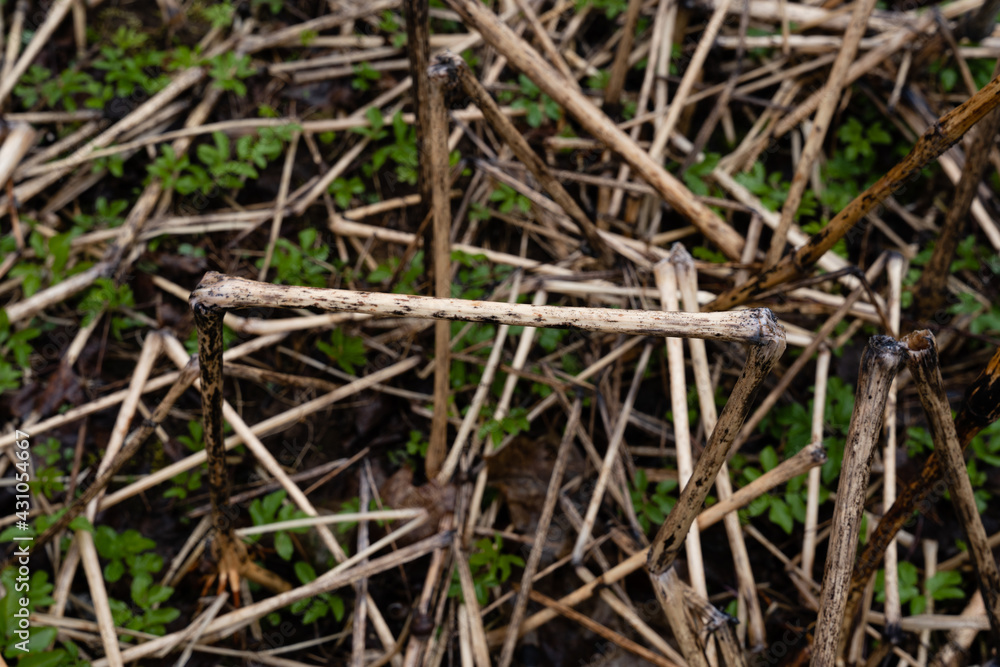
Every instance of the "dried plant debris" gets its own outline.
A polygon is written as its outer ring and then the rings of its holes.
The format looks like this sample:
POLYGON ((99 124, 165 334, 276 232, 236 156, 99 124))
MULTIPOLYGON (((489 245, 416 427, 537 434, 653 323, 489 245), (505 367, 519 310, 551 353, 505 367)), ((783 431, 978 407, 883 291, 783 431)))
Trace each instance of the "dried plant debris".
POLYGON ((985 664, 998 658, 1000 510, 1000 182, 997 2, 588 0, 297 2, 293 0, 121 3, 28 0, 0 5, 0 493, 0 660, 21 665, 221 664, 458 665, 754 665, 985 664))

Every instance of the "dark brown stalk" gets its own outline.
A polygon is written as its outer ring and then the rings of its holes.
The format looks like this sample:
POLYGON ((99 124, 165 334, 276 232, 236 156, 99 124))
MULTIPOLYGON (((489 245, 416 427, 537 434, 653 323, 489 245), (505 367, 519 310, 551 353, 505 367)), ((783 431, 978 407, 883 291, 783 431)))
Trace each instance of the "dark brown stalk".
POLYGON ((580 227, 591 248, 601 257, 602 263, 609 267, 613 265, 615 255, 604 241, 594 223, 555 177, 516 127, 474 75, 463 59, 451 53, 444 53, 436 57, 436 63, 446 67, 450 75, 456 76, 463 89, 475 105, 481 109, 486 120, 497 132, 520 160, 538 180, 541 185, 552 198, 580 227))
POLYGON ((730 448, 748 413, 756 392, 785 348, 785 334, 769 310, 764 309, 768 334, 759 344, 750 348, 745 366, 722 412, 707 444, 694 470, 677 503, 658 532, 649 552, 647 563, 651 575, 660 575, 671 567, 680 551, 690 528, 696 518, 721 467, 730 454, 730 448))
POLYGON ((620 100, 628 68, 628 59, 631 54, 635 31, 640 13, 643 4, 642 0, 629 0, 625 17, 622 36, 616 48, 615 57, 610 72, 609 80, 604 92, 604 101, 605 107, 615 109, 620 105, 620 100))
MULTIPOLYGON (((950 294, 946 282, 951 273, 950 267, 964 224, 980 183, 993 146, 993 140, 1000 129, 1000 108, 990 113, 973 133, 952 204, 948 209, 930 260, 925 266, 914 291, 913 303, 918 318, 924 319, 929 318, 946 306, 946 297, 950 294)), ((994 74, 1000 73, 995 69, 994 74)))
MULTIPOLYGON (((426 112, 430 107, 430 84, 428 76, 428 68, 430 64, 429 29, 429 0, 404 0, 403 5, 407 36, 407 52, 410 64, 410 74, 412 82, 412 103, 417 122, 415 123, 418 155, 425 156, 429 153, 426 112)), ((430 210, 432 198, 432 178, 429 165, 425 159, 421 159, 418 185, 421 196, 418 219, 422 220, 430 210)), ((432 248, 432 238, 425 238, 425 248, 432 248)))
POLYGON ((223 312, 221 308, 203 305, 192 295, 192 307, 198 334, 203 420, 203 434, 209 471, 209 493, 212 506, 212 518, 215 531, 212 543, 213 554, 219 567, 220 588, 228 583, 232 588, 235 601, 239 599, 239 576, 242 566, 244 552, 241 542, 233 536, 232 514, 229 502, 229 482, 223 433, 223 377, 222 370, 223 338, 223 312))
MULTIPOLYGON (((448 121, 443 87, 448 75, 438 67, 433 67, 425 74, 429 83, 426 99, 427 103, 420 113, 421 125, 426 132, 426 137, 422 176, 430 180, 430 199, 433 222, 433 260, 434 294, 438 297, 449 297, 451 288, 450 255, 451 210, 449 193, 450 177, 448 146, 448 121)), ((450 349, 450 323, 442 321, 435 324, 435 363, 433 419, 425 465, 427 478, 435 478, 440 471, 447 454, 447 421, 449 382, 451 366, 450 349)))
POLYGON ((705 308, 711 310, 728 310, 746 302, 762 291, 806 275, 817 261, 856 225, 869 212, 891 195, 902 190, 920 176, 920 170, 957 142, 980 120, 1000 103, 1000 77, 997 77, 964 103, 943 116, 927 129, 908 155, 875 183, 851 202, 822 230, 810 238, 807 243, 794 252, 787 255, 772 268, 753 276, 748 281, 721 294, 705 308))
POLYGON ((929 331, 920 331, 909 334, 904 341, 910 348, 908 366, 915 381, 920 399, 928 419, 936 453, 940 453, 951 494, 951 499, 968 541, 972 563, 983 597, 993 636, 993 646, 1000 649, 1000 575, 977 507, 958 436, 951 415, 939 366, 935 339, 929 331))
POLYGON ((457 12, 469 27, 479 31, 483 39, 509 60, 511 65, 522 72, 580 123, 582 127, 596 139, 621 155, 634 171, 656 189, 659 195, 681 215, 688 219, 729 258, 738 261, 743 245, 743 238, 702 202, 618 127, 584 95, 566 84, 564 77, 543 59, 529 44, 519 37, 478 0, 447 0, 449 6, 457 12))
POLYGON ((905 361, 906 347, 888 336, 876 336, 871 339, 862 356, 854 409, 847 437, 824 576, 811 665, 824 667, 835 664, 838 652, 841 627, 853 565, 872 461, 891 382, 905 361))
MULTIPOLYGON (((948 486, 942 479, 943 466, 939 454, 935 451, 928 458, 918 476, 907 484, 889 510, 882 518, 858 559, 852 579, 846 617, 853 618, 858 612, 865 585, 881 562, 886 548, 898 531, 911 520, 914 511, 926 512, 943 495, 948 486)), ((967 390, 955 422, 958 438, 964 450, 978 432, 1000 418, 1000 347, 976 380, 967 390)))

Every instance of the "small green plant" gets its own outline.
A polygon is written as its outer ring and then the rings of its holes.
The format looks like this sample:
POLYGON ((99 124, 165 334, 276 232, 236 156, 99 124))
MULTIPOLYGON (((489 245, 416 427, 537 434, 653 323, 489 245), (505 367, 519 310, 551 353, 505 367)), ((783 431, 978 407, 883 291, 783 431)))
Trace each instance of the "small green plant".
POLYGON ((131 576, 130 595, 134 606, 118 600, 108 600, 116 625, 134 630, 160 635, 165 634, 165 625, 176 619, 180 614, 179 610, 171 607, 156 608, 167 601, 173 593, 173 588, 154 583, 153 576, 163 568, 163 558, 150 550, 157 548, 156 542, 143 536, 135 530, 128 530, 119 534, 108 526, 102 525, 94 529, 94 542, 99 555, 108 562, 104 568, 104 579, 111 584, 117 582, 128 572, 131 576))
POLYGON ((0 582, 7 593, 0 601, 0 644, 3 648, 3 656, 8 659, 20 658, 18 665, 25 664, 29 660, 34 660, 36 665, 62 665, 68 656, 66 650, 45 651, 56 639, 58 631, 56 627, 42 627, 37 624, 29 624, 27 640, 17 633, 22 630, 18 619, 23 617, 23 613, 32 613, 55 603, 51 595, 54 585, 48 581, 49 573, 39 569, 32 573, 30 578, 19 575, 17 568, 12 566, 5 569, 0 575, 0 582), (27 598, 28 603, 25 607, 21 605, 21 598, 27 598), (45 662, 40 661, 39 656, 45 656, 45 662))
POLYGON ((354 374, 357 367, 363 367, 367 364, 365 347, 363 338, 347 335, 342 328, 336 328, 331 333, 330 342, 317 341, 316 346, 347 373, 354 374))
POLYGON ((381 77, 381 73, 373 68, 369 62, 366 61, 354 66, 354 77, 352 81, 352 88, 361 91, 368 91, 374 83, 378 82, 381 77))
POLYGON ((489 419, 480 429, 479 438, 490 438, 495 446, 499 445, 506 436, 515 436, 522 432, 530 431, 530 423, 527 418, 527 410, 522 407, 515 407, 510 410, 508 414, 499 420, 489 419))
MULTIPOLYGON (((392 292, 398 294, 416 294, 418 282, 425 272, 424 265, 424 253, 422 250, 415 252, 406 269, 401 271, 392 292)), ((399 264, 399 257, 390 257, 387 261, 380 263, 374 271, 370 272, 366 281, 371 284, 381 284, 387 282, 393 275, 399 264)))
POLYGON ((220 132, 212 132, 213 144, 202 144, 198 146, 196 152, 199 160, 208 168, 208 172, 219 186, 226 188, 238 188, 242 187, 244 179, 254 179, 258 177, 258 173, 253 164, 246 162, 247 157, 251 157, 245 149, 242 160, 231 160, 230 142, 227 136, 220 132))
POLYGON ((498 202, 498 210, 502 213, 510 213, 517 210, 524 214, 528 214, 531 209, 531 201, 525 196, 519 193, 509 186, 505 184, 498 184, 497 188, 490 192, 489 201, 498 202))
POLYGON ((362 196, 365 192, 365 186, 359 177, 353 177, 349 179, 343 178, 336 178, 329 188, 329 192, 334 195, 335 200, 338 206, 342 209, 347 209, 351 204, 355 196, 362 196))
POLYGON ((29 341, 38 337, 41 333, 39 329, 28 327, 12 332, 8 315, 5 310, 0 309, 0 392, 19 388, 23 370, 29 366, 29 359, 34 350, 29 341), (13 356, 13 363, 8 359, 13 356))
POLYGON ((212 58, 207 59, 206 63, 209 67, 209 75, 213 80, 213 85, 222 90, 230 91, 241 97, 247 94, 246 86, 242 80, 256 74, 256 69, 251 66, 251 60, 248 55, 238 56, 234 51, 226 51, 212 58))
POLYGON ((399 111, 392 118, 393 143, 376 150, 373 154, 371 163, 365 168, 372 174, 376 173, 390 158, 395 164, 395 172, 400 182, 415 185, 419 174, 416 140, 416 128, 405 123, 399 111))
MULTIPOLYGON (((914 564, 905 561, 898 563, 897 569, 899 586, 899 595, 901 604, 910 604, 910 615, 923 614, 927 606, 926 596, 920 593, 918 569, 914 564)), ((927 589, 933 600, 938 601, 954 599, 965 599, 966 595, 962 589, 962 577, 958 571, 951 570, 938 572, 927 580, 927 589)), ((878 602, 885 602, 885 571, 881 569, 876 573, 875 588, 877 594, 876 598, 878 602)))
POLYGON ((229 27, 232 23, 235 13, 235 8, 228 2, 223 2, 210 5, 201 9, 201 13, 211 24, 214 29, 224 29, 229 27))
POLYGON ((85 232, 96 229, 113 228, 120 226, 125 220, 123 213, 129 206, 129 201, 120 199, 109 201, 103 196, 97 198, 93 214, 76 214, 72 219, 76 226, 85 232))
POLYGON ((676 499, 670 494, 678 488, 678 482, 674 480, 662 480, 650 491, 649 486, 649 481, 645 470, 638 469, 629 494, 641 528, 647 533, 655 526, 661 525, 676 503, 676 499))
MULTIPOLYGON (((283 490, 278 490, 263 497, 254 499, 248 509, 254 526, 259 526, 301 518, 307 518, 306 514, 290 503, 285 503, 287 492, 283 490)), ((281 530, 273 533, 275 550, 283 560, 290 561, 294 553, 294 546, 290 533, 306 533, 308 528, 297 528, 289 531, 281 530)), ((252 535, 245 538, 252 543, 258 539, 260 535, 252 535)))
POLYGON ((581 10, 590 4, 595 10, 604 11, 607 19, 614 19, 621 14, 627 9, 628 4, 627 0, 577 0, 577 11, 581 10))
POLYGON ((139 320, 115 314, 119 309, 135 307, 134 297, 131 289, 126 283, 116 287, 112 279, 102 277, 96 279, 94 285, 87 293, 79 304, 79 310, 84 313, 83 326, 88 325, 100 313, 106 311, 111 314, 111 330, 116 339, 121 340, 123 331, 141 324, 139 320))
MULTIPOLYGON (((299 242, 298 246, 283 238, 277 238, 273 258, 273 265, 276 271, 275 282, 282 284, 301 285, 315 287, 326 287, 329 271, 325 262, 329 255, 329 246, 319 243, 317 230, 313 228, 305 228, 298 233, 299 242)), ((263 267, 263 258, 256 262, 257 269, 263 267)))
MULTIPOLYGON (((522 96, 512 101, 511 106, 515 108, 524 109, 526 116, 526 120, 531 128, 540 128, 547 120, 559 120, 563 114, 560 106, 546 94, 542 93, 536 84, 524 74, 519 74, 519 91, 522 96)), ((508 90, 499 96, 502 101, 509 102, 516 95, 508 90)))
MULTIPOLYGON (((489 600, 489 588, 499 586, 509 578, 513 566, 524 567, 524 560, 517 556, 502 553, 503 541, 501 535, 496 535, 492 540, 485 538, 478 540, 475 544, 475 551, 469 556, 469 566, 472 572, 475 594, 480 605, 486 605, 489 600)), ((449 597, 462 597, 461 583, 456 569, 449 590, 449 597)))
MULTIPOLYGON (((300 600, 292 604, 290 610, 294 615, 302 614, 302 624, 312 623, 325 617, 331 613, 338 622, 342 621, 345 613, 345 605, 343 599, 338 595, 327 593, 322 593, 317 596, 300 600)), ((297 561, 294 566, 296 576, 302 584, 308 584, 317 578, 314 568, 308 563, 303 561, 297 561)))

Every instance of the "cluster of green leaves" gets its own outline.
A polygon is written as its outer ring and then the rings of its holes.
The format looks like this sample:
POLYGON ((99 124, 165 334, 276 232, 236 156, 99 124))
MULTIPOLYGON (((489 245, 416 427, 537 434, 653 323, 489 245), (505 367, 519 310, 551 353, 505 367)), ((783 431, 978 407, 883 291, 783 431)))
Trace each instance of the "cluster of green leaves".
MULTIPOLYGON (((397 111, 393 116, 391 126, 393 143, 380 147, 373 152, 371 162, 364 167, 365 174, 370 177, 377 172, 390 160, 394 163, 396 176, 400 182, 412 185, 416 184, 419 172, 418 167, 418 155, 416 141, 416 128, 403 121, 402 113, 397 111)), ((370 126, 352 128, 352 131, 368 138, 375 143, 389 137, 389 133, 385 126, 382 114, 377 107, 372 106, 365 113, 370 126)))
POLYGON ((678 488, 678 481, 669 479, 658 482, 654 488, 649 488, 649 481, 645 470, 639 469, 636 474, 630 489, 630 497, 640 525, 644 531, 648 534, 652 528, 661 525, 676 503, 676 498, 671 494, 678 488))
POLYGON ((93 286, 87 292, 79 303, 78 310, 84 314, 82 325, 87 326, 100 314, 104 312, 112 313, 111 322, 111 330, 116 339, 121 340, 123 331, 141 325, 141 321, 124 315, 113 314, 122 309, 135 307, 134 296, 130 287, 126 284, 116 286, 111 278, 96 278, 93 286))
POLYGON ((523 109, 526 114, 526 122, 533 128, 539 128, 549 120, 556 121, 562 117, 562 108, 546 94, 541 92, 540 88, 524 74, 520 74, 518 80, 519 88, 517 92, 511 91, 503 91, 498 95, 498 99, 505 104, 509 104, 514 108, 523 109))
POLYGON ((333 183, 329 186, 328 191, 333 194, 338 207, 345 210, 349 207, 356 196, 363 196, 366 190, 365 186, 361 179, 355 176, 348 179, 343 177, 335 179, 333 183))
POLYGON ((0 584, 7 593, 0 601, 0 648, 5 659, 18 658, 17 665, 27 667, 82 667, 90 663, 80 659, 79 648, 70 640, 62 641, 62 648, 47 650, 57 638, 58 628, 30 624, 28 642, 23 645, 19 636, 14 633, 19 630, 18 618, 15 614, 22 613, 21 598, 28 598, 27 612, 33 613, 55 603, 51 596, 54 586, 49 580, 49 574, 43 570, 35 570, 27 580, 19 577, 16 567, 7 567, 0 575, 0 584))
MULTIPOLYGON (((416 251, 410 260, 406 268, 400 271, 398 278, 392 289, 393 294, 416 294, 418 284, 425 271, 424 266, 424 250, 416 251)), ((367 277, 367 283, 375 285, 384 284, 391 279, 399 265, 400 259, 394 255, 378 265, 367 277)))
MULTIPOLYGON (((171 478, 172 487, 163 493, 164 498, 177 498, 182 501, 187 498, 188 494, 198 491, 202 486, 202 477, 206 463, 201 466, 184 471, 171 478)), ((189 420, 187 424, 188 433, 177 437, 178 441, 182 443, 192 453, 204 450, 203 427, 199 420, 189 420)))
MULTIPOLYGON (((509 578, 513 566, 524 567, 524 561, 520 557, 502 552, 503 544, 502 537, 498 534, 493 539, 485 538, 478 540, 475 544, 475 551, 469 556, 469 565, 472 572, 475 594, 480 605, 486 605, 488 601, 490 588, 499 586, 509 578)), ((462 597, 462 591, 457 570, 455 570, 449 590, 448 597, 462 597)))
POLYGON ((381 72, 373 68, 369 62, 365 61, 354 66, 354 77, 352 81, 352 88, 363 92, 369 90, 374 83, 380 80, 381 76, 381 72))
POLYGON ((165 633, 165 625, 176 619, 180 613, 178 609, 170 607, 156 608, 167 601, 173 593, 173 588, 154 583, 153 576, 163 568, 163 558, 150 550, 157 548, 156 542, 131 529, 119 534, 108 526, 102 525, 94 529, 94 542, 100 557, 108 561, 104 568, 104 579, 111 584, 117 582, 127 573, 131 576, 130 595, 133 604, 111 599, 109 603, 116 626, 161 635, 165 633))
MULTIPOLYGON (((979 513, 986 513, 992 494, 986 489, 988 473, 980 468, 1000 468, 1000 422, 994 422, 978 433, 969 444, 970 455, 967 464, 967 473, 974 490, 974 496, 979 513)), ((924 455, 934 449, 932 437, 925 427, 907 427, 907 451, 910 456, 924 455)))
MULTIPOLYGON (((275 249, 272 259, 272 265, 276 273, 274 281, 279 284, 298 285, 316 287, 327 287, 331 265, 325 262, 331 253, 328 245, 320 242, 318 232, 315 228, 307 227, 298 233, 299 244, 297 245, 282 237, 276 239, 275 249)), ((255 262, 258 269, 263 266, 263 257, 255 262)))
POLYGON ((507 415, 498 420, 492 418, 488 419, 480 429, 479 438, 490 438, 495 446, 499 445, 504 438, 509 436, 513 437, 522 432, 530 431, 530 423, 527 418, 527 410, 523 407, 515 407, 510 410, 507 415))
POLYGON ((362 338, 346 334, 342 328, 336 328, 331 332, 330 343, 321 340, 316 343, 317 348, 323 352, 344 371, 353 375, 358 367, 364 367, 366 363, 366 349, 362 338))
POLYGON ((390 43, 396 48, 401 48, 405 46, 407 42, 407 34, 400 18, 389 10, 385 10, 378 25, 378 29, 390 36, 390 43))
MULTIPOLYGON (((530 200, 526 196, 521 194, 508 185, 504 184, 497 184, 496 188, 489 194, 489 201, 498 203, 498 210, 502 213, 508 214, 517 211, 525 215, 529 213, 532 205, 530 200)), ((482 218, 483 211, 479 210, 475 213, 482 218)), ((485 216, 489 216, 488 211, 485 216)))
POLYGON ((33 351, 30 341, 39 336, 41 331, 36 328, 27 327, 19 330, 12 330, 6 310, 0 309, 0 392, 16 389, 20 386, 20 380, 23 375, 23 370, 29 366, 29 358, 33 351))
POLYGON ((271 162, 282 156, 286 145, 300 126, 293 124, 259 128, 255 134, 242 136, 236 141, 234 150, 228 137, 219 131, 212 134, 213 144, 200 144, 195 150, 200 164, 193 162, 188 155, 178 156, 171 146, 166 144, 161 147, 159 155, 147 167, 148 177, 160 179, 166 189, 175 189, 179 194, 188 195, 198 191, 207 195, 218 186, 229 189, 241 189, 248 180, 259 178, 258 169, 264 169, 271 162))
POLYGON ((388 455, 391 463, 396 466, 400 466, 408 462, 418 462, 426 457, 427 450, 430 444, 423 433, 417 430, 411 430, 409 433, 409 438, 403 449, 389 450, 388 455))
MULTIPOLYGON (((761 421, 758 430, 771 438, 779 446, 767 445, 760 451, 760 469, 749 464, 746 457, 738 453, 730 460, 731 468, 741 487, 779 464, 779 449, 788 458, 810 443, 813 403, 811 399, 806 405, 798 402, 777 406, 761 421)), ((843 457, 846 436, 854 406, 854 388, 838 377, 832 377, 828 380, 825 410, 824 443, 829 458, 821 470, 820 502, 824 502, 829 495, 828 486, 838 477, 843 457)), ((801 475, 790 480, 783 495, 765 494, 751 503, 745 511, 750 518, 761 515, 766 511, 770 520, 790 534, 796 521, 804 524, 807 475, 801 475)))
MULTIPOLYGON (((925 595, 920 592, 919 576, 917 567, 909 562, 900 562, 897 567, 900 603, 909 605, 909 615, 923 614, 927 607, 927 600, 925 595)), ((966 599, 962 586, 962 577, 958 571, 949 570, 938 572, 927 580, 927 590, 933 600, 940 601, 955 599, 966 599)), ((876 598, 878 602, 885 602, 885 573, 883 568, 877 571, 875 583, 876 598)))

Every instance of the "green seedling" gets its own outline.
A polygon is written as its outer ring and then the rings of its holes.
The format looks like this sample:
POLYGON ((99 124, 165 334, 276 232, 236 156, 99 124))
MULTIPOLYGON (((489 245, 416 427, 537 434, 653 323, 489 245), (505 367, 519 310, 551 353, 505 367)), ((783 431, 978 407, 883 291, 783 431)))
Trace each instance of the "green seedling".
MULTIPOLYGON (((489 597, 489 588, 498 587, 510 577, 512 566, 524 567, 524 560, 517 556, 502 553, 503 541, 501 535, 497 535, 491 540, 486 537, 475 542, 475 551, 469 556, 469 566, 472 572, 475 594, 481 607, 487 604, 489 597)), ((462 590, 457 570, 455 570, 448 593, 449 597, 462 597, 462 590)))
POLYGON ((363 368, 367 364, 365 347, 363 338, 347 335, 341 327, 331 331, 330 342, 317 341, 316 346, 332 360, 336 362, 339 367, 346 372, 353 375, 359 367, 363 368))

